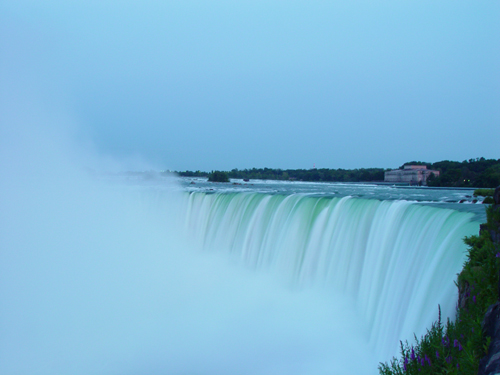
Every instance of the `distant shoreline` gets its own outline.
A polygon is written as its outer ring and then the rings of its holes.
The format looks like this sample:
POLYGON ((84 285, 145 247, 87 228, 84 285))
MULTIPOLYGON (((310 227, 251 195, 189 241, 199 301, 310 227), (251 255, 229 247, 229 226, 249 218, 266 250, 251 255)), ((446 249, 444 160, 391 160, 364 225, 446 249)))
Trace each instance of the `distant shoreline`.
MULTIPOLYGON (((408 186, 408 183, 385 182, 385 173, 392 169, 376 168, 344 169, 315 168, 309 169, 253 168, 240 170, 235 168, 230 171, 215 171, 209 172, 199 171, 175 171, 179 175, 185 177, 207 177, 214 172, 221 172, 227 174, 228 178, 236 179, 294 181, 325 182, 352 183, 366 183, 386 185, 408 186)), ((415 161, 404 163, 399 169, 408 164, 425 166, 428 170, 436 170, 440 172, 440 176, 427 179, 427 188, 434 188, 439 187, 472 189, 477 188, 494 188, 500 184, 500 160, 479 158, 459 162, 446 160, 434 163, 415 161)))

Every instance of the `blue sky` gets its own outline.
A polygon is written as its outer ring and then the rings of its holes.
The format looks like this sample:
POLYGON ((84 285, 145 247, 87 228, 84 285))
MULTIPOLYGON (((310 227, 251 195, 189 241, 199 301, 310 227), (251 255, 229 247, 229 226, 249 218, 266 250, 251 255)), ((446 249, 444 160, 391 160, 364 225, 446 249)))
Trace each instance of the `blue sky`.
MULTIPOLYGON (((453 1, 164 1, 15 1, 0 2, 0 71, 2 98, 7 98, 25 113, 36 104, 77 127, 75 134, 81 144, 90 144, 101 154, 120 159, 139 157, 159 169, 201 170, 261 167, 286 168, 329 168, 396 167, 407 161, 463 160, 477 157, 500 158, 498 143, 500 132, 500 1, 457 2, 453 1)), ((2 120, 4 128, 10 126, 7 120, 2 120)))

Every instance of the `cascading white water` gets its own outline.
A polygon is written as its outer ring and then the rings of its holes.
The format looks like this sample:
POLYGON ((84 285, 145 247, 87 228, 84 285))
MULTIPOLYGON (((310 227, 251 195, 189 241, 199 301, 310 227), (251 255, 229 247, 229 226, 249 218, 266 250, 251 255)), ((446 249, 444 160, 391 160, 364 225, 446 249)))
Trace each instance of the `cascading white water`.
MULTIPOLYGON (((0 200, 0 373, 37 374, 121 374, 286 375, 377 374, 377 363, 395 354, 398 340, 418 335, 437 316, 437 303, 451 316, 456 298, 453 281, 463 259, 462 236, 477 232, 478 224, 470 220, 473 215, 397 201, 316 198, 302 195, 167 193, 157 194, 146 188, 130 189, 96 183, 63 165, 44 172, 28 163, 28 173, 7 163, 0 163, 5 176, 15 176, 4 183, 0 200)), ((63 158, 51 158, 52 166, 63 158)))
POLYGON ((453 317, 457 298, 454 281, 464 261, 466 248, 462 240, 464 236, 477 233, 478 223, 471 221, 473 214, 419 205, 405 201, 383 201, 349 198, 319 198, 300 195, 267 195, 255 193, 221 194, 192 193, 187 196, 185 224, 187 232, 199 241, 200 246, 216 251, 229 253, 235 258, 252 267, 268 269, 283 275, 299 287, 317 285, 346 295, 353 299, 368 330, 371 344, 383 361, 396 354, 400 339, 412 340, 414 333, 421 335, 437 317, 439 303, 444 316, 453 317))
POLYGON ((34 113, 32 106, 9 115, 8 106, 2 105, 2 119, 9 119, 0 131, 0 374, 66 374, 235 375, 288 375, 377 374, 377 363, 394 354, 398 340, 421 333, 436 316, 439 302, 446 315, 453 315, 456 294, 453 281, 463 259, 462 236, 477 233, 478 224, 470 220, 473 215, 397 201, 313 198, 301 195, 227 194, 153 194, 147 189, 116 188, 92 179, 79 171, 94 156, 83 153, 68 139, 69 135, 34 113), (235 266, 228 259, 243 263, 244 267, 235 266))

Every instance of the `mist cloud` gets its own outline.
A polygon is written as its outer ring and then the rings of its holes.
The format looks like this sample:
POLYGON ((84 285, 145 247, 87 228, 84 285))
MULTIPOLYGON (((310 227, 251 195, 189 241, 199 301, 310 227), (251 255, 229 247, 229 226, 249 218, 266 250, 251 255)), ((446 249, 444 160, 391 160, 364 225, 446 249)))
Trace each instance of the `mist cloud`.
POLYGON ((359 363, 354 357, 360 348, 366 347, 362 330, 341 296, 334 298, 320 292, 297 291, 288 288, 272 276, 253 273, 213 254, 205 254, 191 245, 178 226, 179 209, 176 204, 175 189, 161 197, 125 187, 121 188, 93 179, 85 172, 86 162, 96 164, 100 156, 81 148, 81 142, 76 141, 77 127, 67 117, 38 110, 26 96, 26 102, 4 107, 1 128, 0 255, 0 372, 26 374, 314 374, 355 372, 360 373, 375 372, 376 361, 359 363))

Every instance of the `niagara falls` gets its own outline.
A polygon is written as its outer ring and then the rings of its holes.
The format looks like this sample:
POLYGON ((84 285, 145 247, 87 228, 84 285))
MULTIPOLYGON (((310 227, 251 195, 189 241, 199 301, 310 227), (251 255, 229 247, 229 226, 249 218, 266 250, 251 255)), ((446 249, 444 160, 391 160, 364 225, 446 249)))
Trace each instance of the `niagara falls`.
POLYGON ((459 3, 452 1, 237 0, 60 1, 4 0, 0 4, 0 375, 491 375, 500 370, 500 240, 499 69, 500 2, 459 3))
POLYGON ((2 372, 41 373, 194 373, 198 374, 345 373, 376 373, 377 362, 396 354, 400 340, 422 334, 437 317, 439 304, 445 316, 454 317, 457 295, 454 280, 464 261, 465 247, 462 238, 478 231, 480 217, 473 210, 480 204, 461 205, 457 203, 468 191, 441 190, 421 193, 422 189, 404 190, 387 186, 289 182, 270 182, 236 185, 210 184, 202 179, 192 186, 188 179, 115 176, 93 177, 68 173, 63 163, 58 170, 38 180, 35 187, 27 183, 12 186, 9 202, 3 201, 2 238, 13 253, 4 254, 2 265, 2 300, 9 308, 2 311, 2 320, 10 323, 3 331, 2 372), (409 199, 375 199, 398 190, 409 199), (347 194, 354 191, 363 198, 347 194))

